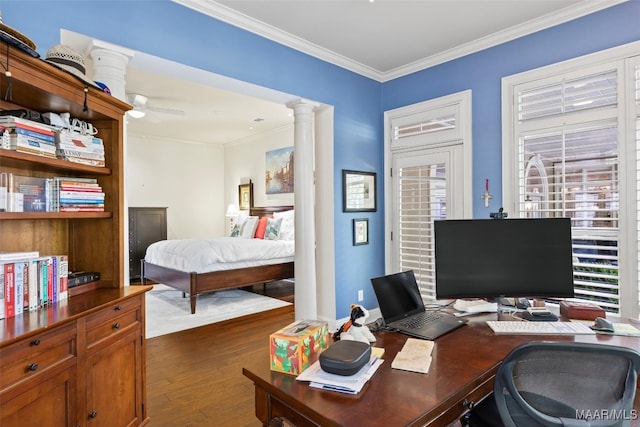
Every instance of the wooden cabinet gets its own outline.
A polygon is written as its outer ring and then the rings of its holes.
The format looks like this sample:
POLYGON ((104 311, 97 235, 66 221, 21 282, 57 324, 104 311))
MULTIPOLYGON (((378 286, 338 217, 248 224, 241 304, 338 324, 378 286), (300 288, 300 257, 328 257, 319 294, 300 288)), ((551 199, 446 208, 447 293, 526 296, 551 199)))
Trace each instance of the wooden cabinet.
POLYGON ((17 175, 44 178, 63 176, 97 179, 105 194, 105 212, 0 212, 0 251, 39 251, 41 255, 68 255, 69 271, 98 271, 101 275, 99 288, 30 312, 0 320, 0 423, 3 427, 43 425, 55 427, 138 426, 148 423, 145 407, 145 370, 144 293, 149 287, 124 287, 124 270, 126 263, 124 248, 123 134, 125 113, 131 106, 93 87, 86 88, 80 80, 40 59, 0 42, 3 69, 11 73, 10 85, 6 73, 0 73, 0 110, 26 109, 39 112, 69 113, 71 117, 91 123, 103 141, 106 167, 97 167, 13 151, 0 149, 0 171, 17 175))
POLYGON ((158 241, 167 239, 167 207, 129 207, 129 271, 130 279, 141 279, 141 261, 144 257, 148 246, 153 243, 158 241))
POLYGON ((151 287, 133 286, 120 289, 100 289, 70 298, 66 303, 58 303, 38 311, 30 312, 2 321, 0 351, 0 425, 7 427, 31 425, 97 427, 141 426, 148 422, 145 406, 145 383, 146 375, 144 325, 144 293, 151 287))
POLYGON ((143 338, 141 305, 137 299, 131 299, 90 315, 86 320, 87 361, 85 365, 87 380, 87 407, 85 413, 91 421, 90 427, 101 427, 139 425, 144 418, 142 411, 143 405, 142 386, 144 378, 139 375, 143 371, 139 365, 142 360, 142 344, 143 338))
POLYGON ((77 329, 73 322, 54 329, 33 335, 0 349, 0 404, 2 408, 0 425, 7 427, 16 427, 28 425, 42 425, 42 414, 48 414, 46 419, 56 426, 74 426, 77 408, 77 329))

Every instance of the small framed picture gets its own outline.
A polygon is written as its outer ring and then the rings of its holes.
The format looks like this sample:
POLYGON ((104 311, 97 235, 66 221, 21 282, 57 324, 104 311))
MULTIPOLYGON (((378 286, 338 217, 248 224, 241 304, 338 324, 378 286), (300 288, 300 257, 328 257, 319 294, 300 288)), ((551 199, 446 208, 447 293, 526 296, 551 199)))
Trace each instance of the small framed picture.
POLYGON ((363 172, 347 170, 343 170, 343 212, 375 212, 377 208, 376 203, 376 172, 363 172))
POLYGON ((239 210, 249 210, 253 205, 253 187, 251 181, 247 184, 243 184, 239 185, 239 210))
POLYGON ((353 246, 361 245, 365 245, 369 243, 368 223, 368 219, 364 218, 359 219, 353 219, 353 246))

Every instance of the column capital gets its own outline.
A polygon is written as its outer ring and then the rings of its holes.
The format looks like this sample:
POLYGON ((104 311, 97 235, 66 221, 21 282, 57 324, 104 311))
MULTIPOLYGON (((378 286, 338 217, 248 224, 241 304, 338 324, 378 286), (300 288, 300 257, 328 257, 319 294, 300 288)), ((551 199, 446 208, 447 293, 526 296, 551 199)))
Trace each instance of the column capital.
POLYGON ((286 104, 287 107, 294 110, 294 112, 311 112, 320 107, 322 105, 319 103, 304 99, 300 98, 295 100, 291 101, 286 104))

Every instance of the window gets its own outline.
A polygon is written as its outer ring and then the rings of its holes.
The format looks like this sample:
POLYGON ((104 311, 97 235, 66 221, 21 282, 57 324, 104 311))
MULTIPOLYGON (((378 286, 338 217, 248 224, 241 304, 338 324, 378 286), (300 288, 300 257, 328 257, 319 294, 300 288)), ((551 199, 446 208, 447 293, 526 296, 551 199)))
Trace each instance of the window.
POLYGON ((574 266, 574 283, 576 299, 595 302, 609 312, 629 317, 638 317, 638 202, 638 178, 640 171, 638 160, 640 85, 637 56, 640 52, 640 44, 636 43, 508 78, 503 80, 503 160, 504 204, 515 217, 568 217, 572 219, 574 266), (630 131, 635 126, 636 136, 630 131), (634 236, 631 241, 625 236, 634 236))

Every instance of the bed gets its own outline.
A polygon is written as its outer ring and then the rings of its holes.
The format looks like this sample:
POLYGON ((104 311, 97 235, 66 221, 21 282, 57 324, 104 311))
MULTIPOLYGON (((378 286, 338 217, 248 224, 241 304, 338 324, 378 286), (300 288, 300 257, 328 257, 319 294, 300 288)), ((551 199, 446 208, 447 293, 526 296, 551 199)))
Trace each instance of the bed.
MULTIPOLYGON (((183 292, 183 296, 189 293, 191 313, 195 314, 197 296, 204 293, 226 289, 237 288, 270 282, 294 277, 293 251, 286 253, 284 248, 269 244, 268 252, 272 255, 266 255, 267 249, 255 249, 257 259, 249 260, 245 255, 238 262, 213 262, 196 267, 191 261, 192 255, 180 260, 172 258, 171 252, 168 257, 158 256, 160 245, 171 248, 173 244, 179 245, 177 249, 173 249, 175 254, 191 254, 215 248, 216 243, 212 240, 219 240, 221 245, 232 245, 218 248, 218 251, 233 252, 237 251, 245 254, 250 250, 245 241, 262 239, 247 239, 240 237, 225 237, 213 239, 182 239, 157 242, 149 246, 144 258, 141 262, 141 276, 143 285, 150 281, 167 285, 183 292), (194 247, 188 248, 192 242, 194 247)), ((271 216, 277 212, 291 211, 293 206, 273 206, 269 207, 251 207, 248 215, 260 217, 271 216)), ((294 246, 291 240, 289 245, 294 246)))

